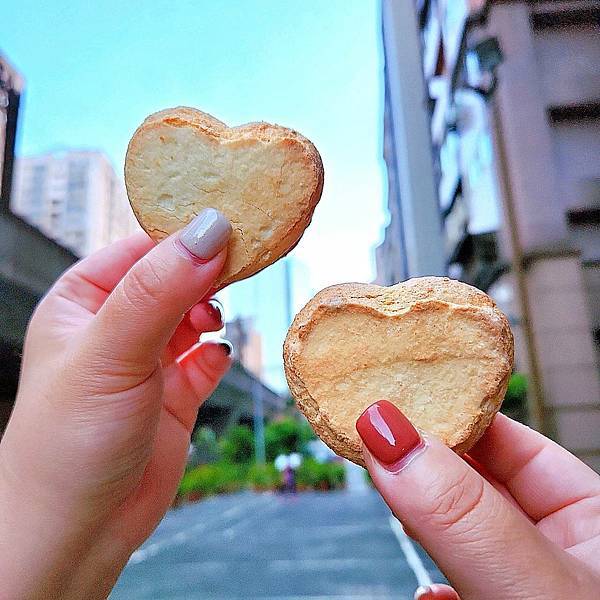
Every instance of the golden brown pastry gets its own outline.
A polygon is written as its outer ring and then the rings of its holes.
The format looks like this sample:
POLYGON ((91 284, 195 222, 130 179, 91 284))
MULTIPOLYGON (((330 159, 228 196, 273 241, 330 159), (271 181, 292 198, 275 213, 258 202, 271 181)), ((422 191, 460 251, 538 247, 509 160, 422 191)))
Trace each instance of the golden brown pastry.
POLYGON ((193 108, 178 107, 150 115, 135 132, 129 144, 125 164, 125 180, 130 203, 140 224, 153 239, 158 241, 181 228, 203 209, 210 207, 220 210, 232 223, 233 231, 229 244, 227 262, 216 284, 217 288, 250 276, 278 260, 296 245, 309 223, 322 191, 324 173, 319 153, 310 141, 293 130, 265 123, 253 123, 231 128, 209 115, 193 108))
POLYGON ((355 429, 356 418, 373 402, 384 399, 396 404, 415 426, 438 437, 457 452, 466 452, 479 439, 501 405, 513 366, 513 338, 507 319, 486 294, 464 283, 440 277, 427 277, 409 280, 388 288, 375 285, 351 283, 332 286, 318 293, 297 315, 288 333, 284 346, 284 362, 289 387, 299 407, 321 439, 338 454, 364 466, 360 439, 355 429))

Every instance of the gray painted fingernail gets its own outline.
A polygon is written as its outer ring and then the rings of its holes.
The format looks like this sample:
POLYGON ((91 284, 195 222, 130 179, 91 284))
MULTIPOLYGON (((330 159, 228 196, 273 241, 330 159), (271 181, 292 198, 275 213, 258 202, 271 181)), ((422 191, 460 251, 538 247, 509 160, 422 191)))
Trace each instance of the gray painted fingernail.
POLYGON ((226 246, 232 231, 231 225, 227 218, 218 210, 211 208, 207 208, 195 217, 181 232, 179 238, 182 245, 191 253, 196 257, 202 260, 208 260, 214 257, 226 246))

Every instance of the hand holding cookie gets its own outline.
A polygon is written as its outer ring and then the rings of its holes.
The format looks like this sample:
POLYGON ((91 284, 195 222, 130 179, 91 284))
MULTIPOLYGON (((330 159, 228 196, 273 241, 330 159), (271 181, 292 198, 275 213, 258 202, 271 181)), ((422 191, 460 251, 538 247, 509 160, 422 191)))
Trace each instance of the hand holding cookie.
POLYGON ((296 317, 285 342, 284 357, 289 386, 299 406, 319 436, 339 454, 367 467, 374 483, 397 518, 426 549, 454 587, 438 586, 418 590, 415 598, 482 599, 491 600, 576 597, 593 598, 600 583, 594 552, 600 551, 597 519, 593 513, 600 497, 600 478, 579 460, 543 436, 497 413, 501 404, 513 363, 513 339, 507 320, 487 295, 467 285, 444 278, 419 278, 386 289, 375 285, 347 284, 334 286, 318 293, 296 317), (576 533, 571 530, 573 514, 581 521, 576 533), (561 472, 561 480, 554 480, 548 473, 561 472), (582 498, 596 499, 578 506, 582 498))

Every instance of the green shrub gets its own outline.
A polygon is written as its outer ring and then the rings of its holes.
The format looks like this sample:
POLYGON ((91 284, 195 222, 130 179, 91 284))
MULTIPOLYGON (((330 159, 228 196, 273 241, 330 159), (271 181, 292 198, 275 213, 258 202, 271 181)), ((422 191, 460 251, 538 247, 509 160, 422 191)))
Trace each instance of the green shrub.
POLYGON ((255 463, 250 467, 248 474, 248 481, 255 490, 262 490, 275 489, 281 485, 281 475, 272 463, 263 464, 255 463))
POLYGON ((247 474, 247 470, 246 466, 233 464, 226 462, 217 462, 219 463, 201 465, 186 472, 179 485, 178 494, 183 495, 195 493, 204 496, 226 493, 231 493, 239 490, 245 487, 247 474))
POLYGON ((524 422, 527 418, 527 401, 528 381, 526 375, 515 371, 511 376, 509 381, 502 408, 502 412, 514 419, 524 422))
POLYGON ((343 488, 345 482, 345 470, 342 464, 334 462, 324 463, 320 463, 313 459, 305 459, 296 472, 296 481, 299 487, 326 490, 343 488))
POLYGON ((254 457, 254 436, 252 430, 247 426, 241 424, 230 429, 221 439, 221 446, 223 458, 230 463, 241 464, 246 464, 252 461, 254 457))
POLYGON ((278 455, 283 454, 288 455, 295 452, 303 452, 306 443, 315 437, 314 433, 306 421, 300 421, 290 418, 285 418, 268 424, 265 426, 265 442, 266 456, 268 461, 273 461, 278 455))
POLYGON ((527 389, 528 385, 527 378, 523 373, 515 372, 511 375, 506 394, 506 399, 508 400, 525 401, 527 393, 527 389))

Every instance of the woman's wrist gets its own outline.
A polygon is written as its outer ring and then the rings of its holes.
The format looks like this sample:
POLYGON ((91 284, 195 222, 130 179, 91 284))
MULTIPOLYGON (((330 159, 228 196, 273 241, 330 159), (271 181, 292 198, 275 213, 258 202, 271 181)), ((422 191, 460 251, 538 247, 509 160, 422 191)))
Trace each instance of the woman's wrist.
POLYGON ((18 487, 9 475, 10 471, 0 455, 0 579, 3 593, 9 598, 45 599, 60 598, 65 600, 106 598, 128 560, 131 550, 118 540, 109 539, 100 524, 77 524, 75 515, 70 516, 61 510, 60 506, 41 498, 21 478, 18 487))
POLYGON ((76 562, 77 566, 68 579, 68 583, 59 598, 68 600, 78 600, 83 598, 91 600, 103 600, 107 598, 128 561, 132 550, 125 549, 113 539, 103 539, 102 534, 99 539, 95 539, 87 551, 84 557, 80 557, 76 562))

